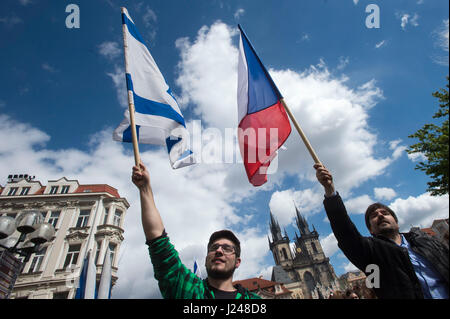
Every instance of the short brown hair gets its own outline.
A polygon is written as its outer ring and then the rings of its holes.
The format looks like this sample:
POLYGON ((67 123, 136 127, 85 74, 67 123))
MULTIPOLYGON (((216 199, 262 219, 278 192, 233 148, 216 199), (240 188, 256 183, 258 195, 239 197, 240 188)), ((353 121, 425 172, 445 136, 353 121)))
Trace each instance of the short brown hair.
POLYGON ((367 228, 370 230, 369 215, 374 211, 380 208, 382 208, 389 212, 392 215, 398 225, 398 220, 396 215, 392 209, 391 209, 387 206, 381 203, 377 202, 378 203, 371 204, 367 209, 365 215, 365 220, 367 228))

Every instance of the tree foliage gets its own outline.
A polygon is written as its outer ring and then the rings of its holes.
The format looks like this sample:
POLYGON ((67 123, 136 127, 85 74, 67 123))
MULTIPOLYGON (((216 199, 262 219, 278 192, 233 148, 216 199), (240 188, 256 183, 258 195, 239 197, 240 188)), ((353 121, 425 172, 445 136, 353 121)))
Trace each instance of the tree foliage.
POLYGON ((407 152, 410 154, 416 153, 424 155, 427 161, 421 161, 416 165, 415 169, 424 171, 432 180, 428 183, 428 191, 434 196, 444 195, 449 193, 449 92, 448 75, 446 88, 431 94, 439 100, 439 110, 434 114, 433 118, 438 120, 441 123, 433 124, 426 124, 415 133, 409 136, 409 138, 417 138, 419 142, 410 146, 407 152))

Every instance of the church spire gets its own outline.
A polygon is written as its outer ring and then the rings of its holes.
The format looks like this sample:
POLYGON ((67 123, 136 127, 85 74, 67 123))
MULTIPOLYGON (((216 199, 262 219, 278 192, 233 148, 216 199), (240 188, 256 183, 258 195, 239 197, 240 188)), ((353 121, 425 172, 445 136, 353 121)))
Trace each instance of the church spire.
POLYGON ((308 235, 311 233, 309 229, 309 226, 305 218, 302 216, 294 202, 294 204, 296 211, 296 220, 297 226, 300 231, 301 236, 304 235, 308 235))
POLYGON ((273 241, 275 242, 283 239, 283 238, 280 227, 277 220, 274 217, 271 211, 270 212, 270 228, 272 236, 273 241))

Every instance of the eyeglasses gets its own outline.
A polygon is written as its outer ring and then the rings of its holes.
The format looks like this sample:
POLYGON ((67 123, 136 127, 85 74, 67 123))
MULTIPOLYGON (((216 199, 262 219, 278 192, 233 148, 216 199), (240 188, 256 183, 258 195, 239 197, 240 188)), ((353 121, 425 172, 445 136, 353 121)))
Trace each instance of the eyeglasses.
POLYGON ((229 254, 233 254, 235 251, 235 247, 231 245, 225 244, 212 244, 208 249, 208 253, 215 252, 217 249, 222 248, 223 253, 229 255, 229 254))

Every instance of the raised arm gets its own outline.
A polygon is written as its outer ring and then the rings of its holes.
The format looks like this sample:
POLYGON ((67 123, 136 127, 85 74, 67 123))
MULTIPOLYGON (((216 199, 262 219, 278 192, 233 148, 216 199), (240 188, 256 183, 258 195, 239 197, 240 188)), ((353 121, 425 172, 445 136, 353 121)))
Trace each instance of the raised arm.
POLYGON ((151 240, 158 237, 162 235, 164 231, 164 226, 159 212, 155 204, 152 190, 150 182, 150 178, 149 173, 144 165, 140 162, 139 166, 134 166, 132 170, 132 180, 134 184, 138 187, 140 194, 141 207, 142 221, 143 229, 147 240, 151 240))
POLYGON ((334 234, 338 242, 339 247, 350 261, 361 270, 364 270, 371 259, 370 258, 369 240, 361 235, 349 217, 344 204, 340 196, 335 190, 332 174, 321 164, 315 164, 314 167, 316 170, 316 176, 320 184, 324 187, 325 193, 324 207, 334 234))
POLYGON ((324 188, 326 197, 329 197, 335 194, 335 189, 332 176, 330 172, 321 164, 315 164, 314 167, 316 170, 316 176, 318 180, 324 188))

